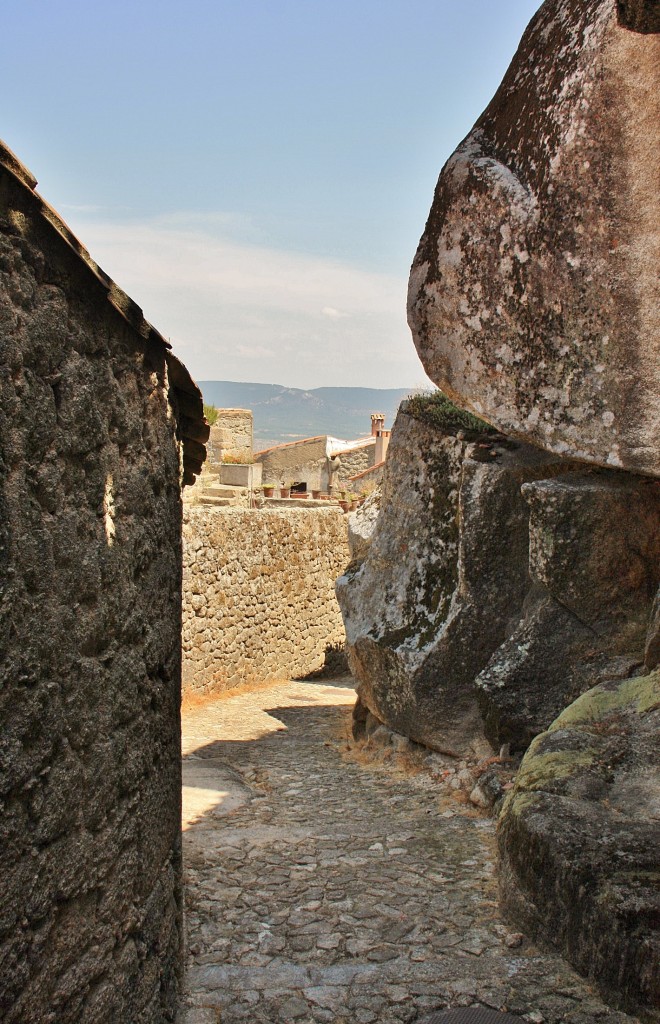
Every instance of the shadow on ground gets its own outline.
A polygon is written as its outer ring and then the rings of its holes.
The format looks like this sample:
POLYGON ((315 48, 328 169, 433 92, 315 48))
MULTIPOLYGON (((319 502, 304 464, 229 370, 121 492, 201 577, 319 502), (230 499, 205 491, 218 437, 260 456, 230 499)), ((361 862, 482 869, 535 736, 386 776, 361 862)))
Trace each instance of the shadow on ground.
POLYGON ((344 680, 289 681, 258 692, 212 702, 184 714, 184 840, 187 946, 186 1002, 180 1024, 232 1024, 239 1021, 356 1024, 411 1022, 436 1009, 477 1004, 524 1015, 531 1024, 623 1024, 635 1019, 607 1008, 560 958, 542 953, 514 933, 499 916, 495 878, 494 824, 490 819, 443 803, 430 776, 409 776, 385 765, 366 767, 344 757, 354 691, 344 680))

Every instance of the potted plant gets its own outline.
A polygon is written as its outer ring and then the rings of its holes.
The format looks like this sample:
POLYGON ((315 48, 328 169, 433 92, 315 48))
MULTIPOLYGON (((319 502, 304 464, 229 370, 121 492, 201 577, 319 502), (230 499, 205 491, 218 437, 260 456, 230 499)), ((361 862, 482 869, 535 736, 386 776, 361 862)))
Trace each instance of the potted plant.
POLYGON ((321 496, 321 492, 320 489, 312 489, 312 499, 315 500, 319 500, 321 496))
POLYGON ((290 496, 291 481, 285 481, 280 487, 280 498, 289 498, 290 496))
POLYGON ((266 498, 273 498, 274 494, 275 485, 270 483, 264 483, 262 486, 263 496, 266 498))

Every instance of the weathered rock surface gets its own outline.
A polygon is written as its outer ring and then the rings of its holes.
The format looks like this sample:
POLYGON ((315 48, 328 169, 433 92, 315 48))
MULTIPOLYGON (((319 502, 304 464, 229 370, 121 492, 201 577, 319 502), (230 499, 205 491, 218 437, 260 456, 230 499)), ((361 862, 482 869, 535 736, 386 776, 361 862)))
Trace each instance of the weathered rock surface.
POLYGON ((174 1019, 181 969, 181 865, 179 752, 181 561, 181 466, 190 479, 199 468, 204 434, 201 394, 138 309, 93 263, 50 208, 33 191, 22 167, 0 147, 0 722, 0 1017, 4 1024, 163 1024, 174 1019), (176 432, 190 437, 190 452, 181 459, 176 432))
POLYGON ((348 541, 351 560, 356 563, 364 560, 370 546, 375 526, 381 508, 381 493, 380 488, 373 492, 359 508, 348 517, 348 541))
POLYGON ((522 762, 514 790, 505 805, 499 827, 502 895, 509 914, 533 935, 560 950, 581 971, 593 978, 616 1005, 651 1012, 660 1005, 660 952, 657 929, 660 905, 657 883, 660 830, 660 763, 657 740, 660 717, 660 673, 604 684, 584 694, 560 715, 547 732, 536 738, 522 762))
POLYGON ((657 127, 660 122, 660 37, 658 31, 658 5, 637 0, 620 0, 621 25, 614 0, 547 0, 530 24, 495 98, 441 172, 429 219, 413 265, 409 296, 409 319, 419 354, 429 375, 451 398, 507 432, 569 457, 655 475, 660 474, 660 286, 656 269, 660 261, 660 207, 657 201, 657 127))
POLYGON ((524 484, 521 490, 529 505, 529 569, 531 584, 520 621, 477 679, 488 735, 495 744, 510 742, 513 748, 522 749, 578 695, 604 679, 624 678, 641 666, 651 605, 660 573, 660 486, 654 481, 618 472, 574 473, 524 484))
POLYGON ((382 507, 365 560, 338 580, 337 593, 345 622, 350 665, 358 683, 360 702, 391 728, 433 748, 458 752, 484 743, 474 679, 509 634, 511 620, 518 620, 528 588, 527 504, 520 491, 523 483, 553 471, 553 457, 527 446, 469 443, 400 411, 394 427, 383 488, 382 507))
POLYGON ((656 594, 652 609, 647 632, 645 654, 645 667, 650 671, 655 668, 660 664, 660 587, 656 594))
POLYGON ((381 510, 362 561, 354 562, 336 586, 344 618, 350 666, 359 684, 355 728, 359 731, 367 710, 388 727, 434 749, 462 754, 483 748, 484 733, 497 750, 504 742, 521 751, 578 695, 606 678, 623 678, 642 667, 649 618, 660 574, 660 488, 656 481, 614 471, 588 470, 539 450, 490 435, 472 443, 411 415, 404 407, 395 423, 383 488, 381 510))

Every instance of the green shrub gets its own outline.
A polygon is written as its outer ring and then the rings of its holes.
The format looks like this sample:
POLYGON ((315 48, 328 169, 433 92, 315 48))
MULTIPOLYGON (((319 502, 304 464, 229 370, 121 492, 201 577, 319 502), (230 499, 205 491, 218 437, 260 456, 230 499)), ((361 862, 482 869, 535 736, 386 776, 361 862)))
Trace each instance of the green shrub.
POLYGON ((437 390, 433 392, 414 395, 409 398, 405 406, 405 411, 417 419, 437 427, 447 433, 454 434, 460 431, 476 435, 497 433, 496 429, 472 414, 457 407, 451 402, 443 392, 437 390))
POLYGON ((204 404, 203 408, 203 412, 206 419, 209 425, 213 425, 217 421, 218 415, 218 411, 216 407, 212 405, 204 404))

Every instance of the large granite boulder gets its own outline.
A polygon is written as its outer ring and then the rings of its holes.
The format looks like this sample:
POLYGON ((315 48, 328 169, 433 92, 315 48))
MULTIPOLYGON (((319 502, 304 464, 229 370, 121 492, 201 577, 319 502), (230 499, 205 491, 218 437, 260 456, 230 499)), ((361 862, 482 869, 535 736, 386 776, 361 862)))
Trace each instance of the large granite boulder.
POLYGON ((442 170, 426 229, 413 264, 409 295, 409 320, 420 357, 430 377, 460 405, 473 410, 504 431, 566 456, 654 475, 660 474, 660 290, 657 268, 660 261, 660 211, 657 174, 657 127, 660 122, 660 42, 657 3, 629 0, 546 0, 526 31, 516 55, 494 99, 442 170))
POLYGON ((659 586, 654 602, 647 631, 645 650, 645 667, 650 671, 660 665, 660 588, 659 586))
POLYGON ((420 399, 401 409, 392 432, 378 518, 365 514, 365 537, 353 538, 354 560, 336 585, 344 620, 350 666, 358 682, 358 726, 367 710, 391 729, 439 751, 462 755, 483 751, 485 736, 496 749, 504 742, 521 751, 579 694, 606 679, 621 679, 642 668, 646 650, 654 648, 648 625, 660 576, 660 486, 655 480, 614 471, 591 469, 492 433, 470 434, 433 415, 438 404, 420 399))
POLYGON ((660 484, 647 478, 610 471, 582 472, 525 483, 521 489, 529 507, 529 565, 530 587, 519 622, 476 680, 488 735, 495 744, 506 742, 521 750, 579 695, 603 679, 623 679, 641 666, 653 600, 660 574, 660 484))
POLYGON ((336 586, 346 628, 349 663, 357 680, 360 701, 370 712, 392 729, 437 750, 456 754, 485 749, 482 722, 474 680, 519 620, 528 588, 528 505, 521 492, 522 483, 550 475, 558 460, 539 450, 487 435, 472 441, 402 409, 397 416, 390 445, 379 514, 364 561, 352 565, 336 586))
POLYGON ((501 888, 506 911, 533 936, 559 949, 580 971, 592 977, 612 1001, 625 1009, 651 1011, 660 1005, 660 947, 657 930, 660 908, 658 887, 660 820, 660 760, 657 739, 660 722, 660 673, 603 684, 582 695, 528 748, 512 793, 504 805, 498 829, 501 858, 501 888))
POLYGON ((381 508, 381 492, 379 487, 370 494, 362 505, 348 517, 348 538, 349 550, 352 562, 357 563, 363 561, 370 546, 375 526, 381 508))

